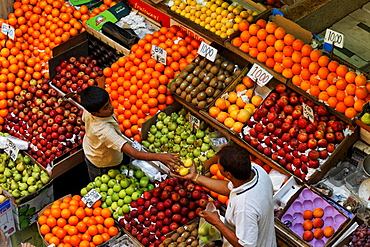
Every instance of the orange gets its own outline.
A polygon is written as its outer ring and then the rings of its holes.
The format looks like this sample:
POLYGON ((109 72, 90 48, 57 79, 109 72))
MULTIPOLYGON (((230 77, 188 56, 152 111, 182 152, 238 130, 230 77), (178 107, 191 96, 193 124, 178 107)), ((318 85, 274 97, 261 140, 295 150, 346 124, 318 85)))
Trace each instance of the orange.
POLYGON ((367 83, 367 79, 364 75, 360 74, 356 76, 355 81, 356 86, 365 86, 367 83))
POLYGON ((96 245, 99 245, 103 243, 104 240, 102 236, 100 235, 96 235, 92 238, 92 242, 96 245))
POLYGON ((312 50, 310 54, 310 56, 309 54, 311 60, 316 62, 316 61, 320 60, 319 59, 322 55, 321 51, 317 50, 312 50))
POLYGON ((52 227, 56 226, 56 219, 54 217, 50 216, 49 216, 46 223, 47 223, 48 226, 52 228, 52 227))
POLYGON ((368 92, 366 88, 364 87, 357 87, 355 91, 355 94, 358 99, 366 99, 367 95, 368 97, 368 92))
POLYGON ((283 39, 285 44, 288 46, 291 46, 295 40, 295 36, 291 34, 287 34, 283 37, 285 38, 283 39))
POLYGON ((43 225, 41 225, 39 229, 40 229, 40 233, 44 235, 45 235, 50 232, 51 232, 51 230, 49 226, 45 224, 43 225))
POLYGON ((281 27, 277 27, 274 32, 275 37, 280 40, 284 39, 284 37, 286 34, 286 33, 285 29, 281 27))
POLYGON ((346 109, 344 113, 346 117, 350 118, 351 119, 355 118, 357 114, 357 111, 352 107, 350 107, 346 109))
POLYGON ((329 98, 330 97, 326 91, 323 91, 319 93, 318 98, 318 99, 323 101, 327 101, 329 98))
POLYGON ((110 228, 108 227, 114 226, 114 219, 110 217, 108 219, 107 217, 104 221, 104 226, 110 228))
POLYGON ((307 44, 306 44, 302 46, 301 52, 303 56, 310 56, 311 52, 313 49, 311 45, 307 44))
POLYGON ((216 175, 218 170, 219 170, 219 168, 218 164, 212 164, 209 169, 211 174, 214 175, 216 175))
POLYGON ((258 31, 259 31, 261 27, 258 25, 253 23, 253 25, 252 23, 249 27, 249 33, 252 35, 256 35, 258 31))
POLYGON ((221 203, 226 204, 226 203, 228 199, 228 197, 223 195, 219 194, 217 198, 221 203))
POLYGON ((327 101, 328 105, 333 108, 335 108, 338 102, 338 99, 335 97, 329 97, 329 99, 327 101))
POLYGON ((109 226, 108 233, 110 236, 114 236, 118 234, 119 231, 118 231, 117 227, 113 226, 111 226, 110 228, 109 226))
POLYGON ((333 60, 334 61, 330 61, 328 64, 328 67, 329 71, 334 72, 335 72, 337 68, 339 65, 339 63, 338 62, 333 60))
POLYGON ((329 71, 327 67, 320 67, 317 73, 319 74, 317 75, 321 78, 319 79, 325 80, 327 77, 329 73, 329 71))
POLYGON ((360 99, 358 100, 356 100, 354 104, 354 108, 357 112, 361 112, 363 108, 363 106, 366 102, 364 100, 360 99))
POLYGON ((228 113, 221 111, 217 116, 217 120, 222 123, 226 120, 225 119, 230 115, 228 113))
POLYGON ((327 92, 329 96, 336 96, 338 89, 335 85, 331 85, 326 89, 326 93, 327 92))
POLYGON ((274 33, 277 27, 277 25, 273 22, 269 22, 267 23, 265 28, 268 33, 274 33))
POLYGON ((341 77, 345 77, 345 76, 348 71, 348 67, 345 65, 339 65, 336 70, 337 75, 341 77))
POLYGON ((344 99, 344 101, 343 101, 346 106, 353 106, 354 104, 355 99, 353 95, 347 95, 344 99))

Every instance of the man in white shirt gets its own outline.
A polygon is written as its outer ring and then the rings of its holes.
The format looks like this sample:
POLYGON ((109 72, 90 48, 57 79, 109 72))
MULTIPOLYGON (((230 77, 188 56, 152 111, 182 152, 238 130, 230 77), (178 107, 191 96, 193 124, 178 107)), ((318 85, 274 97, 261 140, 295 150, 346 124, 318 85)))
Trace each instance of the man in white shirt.
POLYGON ((236 145, 224 146, 217 154, 219 168, 222 175, 230 181, 220 180, 213 179, 196 173, 194 165, 191 168, 189 174, 183 178, 191 180, 217 193, 224 195, 229 196, 229 203, 225 215, 225 222, 222 222, 217 212, 202 211, 198 214, 218 229, 222 234, 224 238, 224 242, 223 246, 272 247, 276 246, 276 240, 274 224, 274 213, 272 200, 273 196, 273 188, 272 183, 267 173, 259 166, 250 162, 249 152, 245 149, 236 145))

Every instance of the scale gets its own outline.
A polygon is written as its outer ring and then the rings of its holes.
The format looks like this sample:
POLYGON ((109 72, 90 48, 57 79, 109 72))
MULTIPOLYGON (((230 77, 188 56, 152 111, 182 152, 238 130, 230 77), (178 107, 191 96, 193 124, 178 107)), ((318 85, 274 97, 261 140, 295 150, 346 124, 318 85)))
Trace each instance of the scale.
POLYGON ((368 209, 369 207, 370 209, 370 179, 367 179, 363 181, 359 187, 358 194, 361 199, 365 200, 368 209))

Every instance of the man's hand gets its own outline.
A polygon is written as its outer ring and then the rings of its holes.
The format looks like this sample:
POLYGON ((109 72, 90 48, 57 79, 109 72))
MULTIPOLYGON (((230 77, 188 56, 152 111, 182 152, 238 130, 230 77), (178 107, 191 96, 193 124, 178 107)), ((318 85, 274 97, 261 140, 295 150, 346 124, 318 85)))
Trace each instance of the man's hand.
POLYGON ((197 171, 196 166, 193 160, 192 162, 192 166, 187 169, 189 169, 189 173, 187 175, 183 176, 178 175, 178 174, 171 169, 171 173, 172 172, 174 177, 180 178, 188 180, 192 180, 193 181, 197 174, 197 171))
POLYGON ((209 212, 211 211, 209 211, 204 210, 199 212, 199 216, 203 217, 207 222, 215 226, 216 226, 220 223, 222 223, 220 219, 219 215, 217 211, 209 212))
POLYGON ((176 156, 180 155, 176 153, 160 153, 162 154, 157 154, 159 155, 158 160, 159 161, 161 162, 171 169, 174 165, 182 165, 182 162, 180 158, 176 156))

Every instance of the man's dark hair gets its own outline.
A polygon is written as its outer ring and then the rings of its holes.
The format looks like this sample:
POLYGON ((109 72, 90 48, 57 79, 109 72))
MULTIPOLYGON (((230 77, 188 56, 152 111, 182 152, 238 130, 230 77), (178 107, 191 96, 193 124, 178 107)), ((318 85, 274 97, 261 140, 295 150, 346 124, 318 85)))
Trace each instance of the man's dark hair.
POLYGON ((245 180, 249 179, 251 171, 250 153, 246 149, 234 144, 227 146, 223 147, 217 154, 219 156, 220 164, 224 169, 225 171, 229 172, 237 179, 241 180, 245 180))
POLYGON ((81 104, 87 111, 91 113, 94 112, 99 112, 100 109, 110 100, 109 95, 107 91, 99 87, 95 86, 89 86, 81 92, 80 96, 81 98, 81 104))

